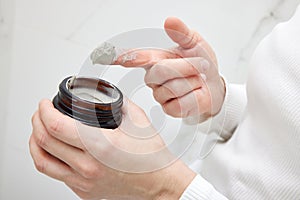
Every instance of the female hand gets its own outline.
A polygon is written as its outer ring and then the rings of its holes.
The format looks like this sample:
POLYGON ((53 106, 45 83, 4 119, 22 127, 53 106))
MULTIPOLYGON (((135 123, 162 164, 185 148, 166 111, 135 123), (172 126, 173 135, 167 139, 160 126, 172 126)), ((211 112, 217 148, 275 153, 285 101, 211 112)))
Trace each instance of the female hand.
POLYGON ((207 42, 196 32, 189 29, 183 22, 176 18, 170 17, 165 22, 165 30, 171 39, 179 45, 169 50, 130 50, 120 55, 115 63, 127 67, 144 67, 146 70, 145 81, 147 85, 153 89, 153 95, 157 102, 161 104, 166 113, 174 117, 183 117, 200 116, 206 118, 216 115, 220 110, 224 101, 225 91, 225 85, 223 79, 219 74, 217 61, 214 52, 207 42), (134 58, 129 60, 126 58, 134 58))

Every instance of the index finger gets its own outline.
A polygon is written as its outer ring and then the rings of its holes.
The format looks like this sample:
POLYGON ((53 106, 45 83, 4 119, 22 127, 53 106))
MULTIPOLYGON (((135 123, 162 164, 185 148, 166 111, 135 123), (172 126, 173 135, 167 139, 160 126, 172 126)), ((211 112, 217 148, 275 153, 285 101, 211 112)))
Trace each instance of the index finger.
POLYGON ((170 17, 166 19, 164 26, 165 31, 172 41, 178 44, 177 49, 160 49, 158 48, 145 50, 143 49, 134 49, 126 52, 117 57, 116 61, 113 64, 121 65, 127 67, 135 67, 137 66, 147 68, 153 65, 162 60, 166 59, 170 59, 183 58, 179 54, 178 48, 190 49, 196 46, 198 42, 202 40, 201 36, 196 32, 189 29, 186 24, 185 24, 179 19, 174 17, 170 17))
POLYGON ((133 49, 125 52, 120 55, 113 64, 117 65, 121 65, 127 67, 139 67, 148 68, 152 66, 158 62, 162 60, 167 59, 181 58, 181 56, 175 53, 175 51, 163 49, 155 48, 151 48, 147 49, 133 49))

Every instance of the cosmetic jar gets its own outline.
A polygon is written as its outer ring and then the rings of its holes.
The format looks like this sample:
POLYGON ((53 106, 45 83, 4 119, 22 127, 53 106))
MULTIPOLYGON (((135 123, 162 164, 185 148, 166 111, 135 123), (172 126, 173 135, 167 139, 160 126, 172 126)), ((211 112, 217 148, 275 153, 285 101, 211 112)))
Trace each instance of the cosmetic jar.
POLYGON ((121 110, 123 102, 123 94, 117 87, 110 83, 104 80, 96 78, 88 77, 67 77, 61 82, 59 86, 59 90, 58 94, 54 97, 53 101, 54 107, 62 113, 71 117, 77 120, 86 125, 110 129, 114 129, 118 127, 122 120, 122 112, 121 110))

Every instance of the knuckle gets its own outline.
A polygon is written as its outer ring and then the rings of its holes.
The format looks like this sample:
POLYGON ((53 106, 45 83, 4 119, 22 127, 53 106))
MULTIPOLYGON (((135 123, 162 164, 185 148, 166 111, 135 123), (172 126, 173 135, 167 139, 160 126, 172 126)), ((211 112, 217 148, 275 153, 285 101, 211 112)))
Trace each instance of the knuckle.
POLYGON ((201 41, 201 38, 197 32, 196 31, 192 31, 190 35, 188 36, 186 40, 186 44, 184 44, 188 47, 191 47, 195 45, 195 43, 197 43, 200 39, 201 41))
POLYGON ((94 184, 88 181, 80 181, 78 185, 78 186, 82 191, 87 192, 92 192, 94 188, 94 184))
POLYGON ((38 145, 44 148, 46 148, 48 144, 48 138, 47 133, 40 133, 37 135, 38 139, 37 137, 38 142, 37 140, 38 145))
POLYGON ((68 185, 73 186, 77 188, 82 191, 87 192, 91 192, 93 190, 94 186, 93 182, 90 181, 83 178, 79 178, 78 176, 71 175, 67 177, 66 176, 65 183, 68 185))
POLYGON ((199 72, 196 67, 197 66, 195 66, 191 63, 188 62, 186 66, 185 70, 187 74, 192 74, 196 75, 200 73, 199 72))
POLYGON ((99 177, 99 171, 98 167, 94 164, 88 163, 83 163, 80 165, 80 169, 82 176, 88 179, 94 179, 99 177))
POLYGON ((157 64, 159 66, 163 66, 164 67, 169 65, 170 63, 171 62, 167 59, 162 59, 164 60, 160 60, 157 64))
POLYGON ((153 91, 153 96, 156 101, 160 103, 161 103, 161 98, 160 93, 158 89, 154 90, 153 91))
POLYGON ((152 74, 156 77, 160 79, 164 79, 168 74, 168 70, 169 71, 167 66, 168 66, 166 61, 164 60, 161 61, 157 64, 153 66, 152 70, 152 74))
POLYGON ((54 134, 54 135, 57 134, 58 134, 62 131, 63 127, 63 120, 59 119, 54 119, 56 120, 51 120, 53 121, 49 122, 49 126, 50 132, 54 134))
POLYGON ((181 90, 182 86, 178 80, 173 80, 169 82, 167 86, 168 90, 170 90, 170 92, 175 96, 173 97, 178 97, 180 93, 180 88, 181 90))

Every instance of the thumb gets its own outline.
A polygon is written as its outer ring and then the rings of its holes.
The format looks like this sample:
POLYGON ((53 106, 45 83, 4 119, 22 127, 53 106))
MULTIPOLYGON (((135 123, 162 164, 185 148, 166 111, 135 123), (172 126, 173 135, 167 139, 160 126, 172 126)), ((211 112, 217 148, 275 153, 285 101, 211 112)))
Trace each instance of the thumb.
POLYGON ((202 39, 200 35, 195 31, 189 29, 186 24, 185 24, 179 19, 175 17, 168 17, 165 22, 164 26, 165 30, 169 37, 181 47, 185 49, 189 49, 195 47, 200 40, 202 39))

